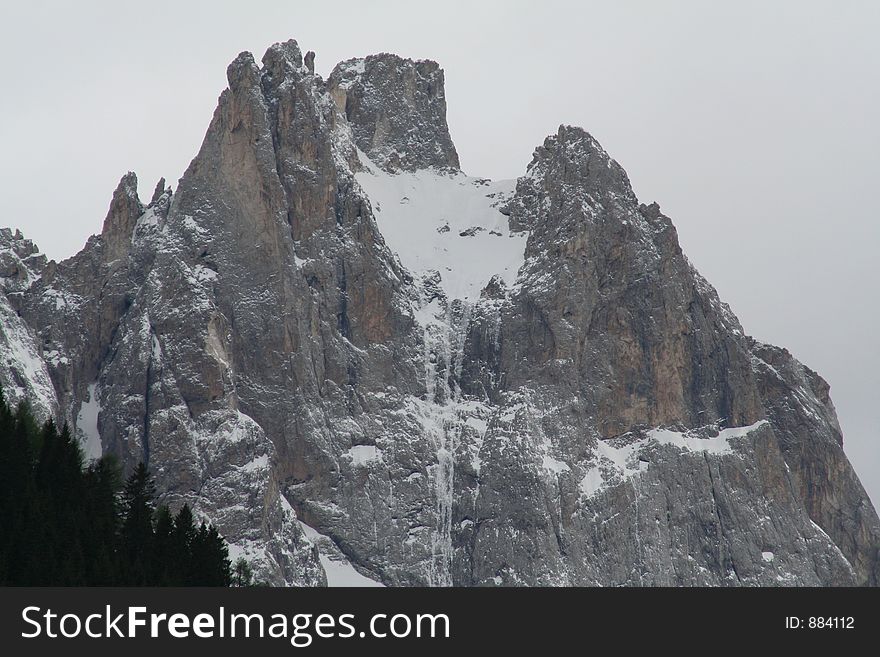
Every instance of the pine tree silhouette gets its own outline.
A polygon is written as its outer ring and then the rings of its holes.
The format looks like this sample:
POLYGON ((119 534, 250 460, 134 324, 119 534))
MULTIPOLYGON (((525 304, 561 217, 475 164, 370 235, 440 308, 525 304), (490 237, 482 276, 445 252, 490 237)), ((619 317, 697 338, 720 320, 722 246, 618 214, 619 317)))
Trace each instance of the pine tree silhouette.
POLYGON ((11 410, 0 385, 0 585, 77 585, 230 586, 232 575, 227 544, 215 527, 201 523, 197 530, 193 510, 186 504, 174 516, 166 504, 156 508, 156 485, 144 463, 137 466, 122 486, 121 468, 115 458, 109 455, 85 465, 82 449, 66 424, 60 430, 51 419, 40 427, 26 401, 11 410))

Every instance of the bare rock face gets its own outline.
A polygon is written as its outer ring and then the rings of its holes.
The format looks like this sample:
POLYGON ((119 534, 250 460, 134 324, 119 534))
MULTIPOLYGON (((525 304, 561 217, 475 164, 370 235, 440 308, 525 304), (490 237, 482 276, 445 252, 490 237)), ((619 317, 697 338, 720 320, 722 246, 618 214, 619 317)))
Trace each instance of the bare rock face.
POLYGON ((175 507, 187 501, 272 583, 311 586, 372 580, 389 585, 876 585, 880 576, 880 521, 846 458, 827 384, 783 350, 755 342, 682 254, 673 224, 656 205, 639 204, 622 168, 582 129, 563 126, 538 148, 523 178, 509 184, 464 176, 448 133, 442 71, 434 64, 381 55, 343 62, 326 82, 314 73, 314 56, 291 41, 270 47, 259 66, 248 52, 236 58, 201 148, 174 192, 160 181, 148 206, 140 203, 135 175, 125 175, 115 193, 102 231, 69 261, 47 263, 21 235, 0 231, 0 381, 9 395, 38 400, 45 415, 73 423, 90 456, 113 452, 130 468, 144 460, 155 473, 164 498, 175 507))
POLYGON ((144 213, 144 207, 139 200, 137 190, 137 177, 133 172, 129 172, 122 179, 113 195, 109 211, 104 223, 102 234, 105 260, 109 263, 125 257, 128 253, 134 228, 138 219, 144 213))
POLYGON ((429 168, 459 170, 459 158, 448 132, 443 71, 435 61, 414 61, 389 54, 380 54, 361 59, 354 59, 338 64, 329 78, 329 92, 351 125, 354 144, 374 162, 387 171, 412 171, 429 168))
POLYGON ((876 583, 878 522, 864 491, 852 488, 855 477, 840 448, 840 432, 825 382, 786 353, 747 339, 735 317, 682 255, 673 226, 656 205, 639 205, 621 168, 582 129, 563 127, 540 147, 508 208, 511 223, 531 232, 517 288, 498 309, 500 321, 484 311, 468 330, 464 391, 500 400, 522 400, 513 421, 524 423, 522 441, 544 440, 511 458, 508 437, 491 448, 503 451, 483 456, 492 426, 482 440, 476 511, 496 523, 493 510, 524 486, 537 498, 523 506, 508 504, 503 524, 486 547, 477 536, 473 549, 487 574, 502 571, 501 579, 536 584, 563 583, 679 585, 683 584, 876 583), (528 579, 521 570, 506 575, 504 547, 525 542, 541 555, 528 579), (488 485, 499 497, 481 510, 479 502, 488 485), (538 456, 546 475, 531 474, 538 456), (601 546, 610 539, 618 545, 610 552, 601 546), (777 361, 778 372, 763 359, 777 361))

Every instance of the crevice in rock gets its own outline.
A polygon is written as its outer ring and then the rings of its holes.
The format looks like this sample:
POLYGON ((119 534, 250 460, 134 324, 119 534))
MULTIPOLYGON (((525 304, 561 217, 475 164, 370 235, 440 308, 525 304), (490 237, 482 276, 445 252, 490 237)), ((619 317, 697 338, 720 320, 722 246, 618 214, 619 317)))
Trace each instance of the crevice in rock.
MULTIPOLYGON (((719 546, 719 566, 726 571, 723 547, 726 541, 726 532, 722 518, 719 509, 717 498, 715 481, 708 455, 704 453, 704 460, 705 460, 710 481, 710 490, 713 502, 713 509, 718 525, 718 531, 717 535, 719 546)), ((731 555, 728 555, 731 569, 736 578, 738 583, 742 584, 742 581, 737 571, 736 565, 731 555)))
POLYGON ((339 295, 337 318, 337 329, 342 336, 348 340, 351 340, 351 329, 350 320, 348 316, 348 299, 346 269, 344 261, 340 261, 337 266, 337 284, 339 295))
POLYGON ((154 342, 156 339, 152 326, 150 326, 149 333, 149 353, 147 361, 146 374, 146 380, 144 396, 144 407, 145 409, 143 427, 143 458, 145 467, 149 467, 150 463, 150 425, 151 403, 151 391, 153 375, 154 342))

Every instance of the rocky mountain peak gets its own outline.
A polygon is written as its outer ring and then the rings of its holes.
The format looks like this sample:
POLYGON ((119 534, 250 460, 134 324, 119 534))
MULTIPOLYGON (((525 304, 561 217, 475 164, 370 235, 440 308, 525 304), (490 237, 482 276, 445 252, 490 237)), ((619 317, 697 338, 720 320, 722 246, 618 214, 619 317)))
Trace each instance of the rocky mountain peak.
POLYGON ((331 95, 351 126, 355 144, 375 163, 387 171, 411 171, 430 168, 456 170, 460 168, 458 155, 450 136, 446 118, 446 107, 444 73, 436 62, 428 60, 415 61, 390 54, 380 54, 341 62, 329 76, 328 85, 331 95))
POLYGON ((143 213, 145 209, 139 198, 137 189, 138 183, 136 173, 129 172, 123 176, 114 192, 107 215, 104 222, 101 234, 104 244, 106 261, 111 262, 125 256, 128 252, 130 247, 132 234, 138 219, 143 213))
POLYGON ((40 275, 47 264, 47 259, 39 250, 32 240, 26 239, 19 229, 0 228, 0 289, 8 293, 24 291, 40 275))
POLYGON ((535 150, 532 161, 527 168, 527 175, 544 177, 548 177, 565 185, 574 185, 600 197, 612 194, 625 196, 629 199, 634 197, 630 182, 625 171, 605 150, 593 136, 580 127, 561 125, 555 135, 548 136, 542 145, 535 150))
MULTIPOLYGON (((152 212, 154 217, 161 219, 166 219, 170 208, 173 192, 171 187, 166 185, 165 178, 160 178, 155 188, 150 202, 145 209, 152 212)), ((136 227, 135 233, 136 239, 138 231, 136 227)))
POLYGON ((259 83, 259 68, 255 62, 253 54, 247 51, 243 51, 231 62, 227 68, 227 78, 230 90, 234 92, 241 88, 251 88, 259 83))
POLYGON ((165 193, 170 190, 170 188, 166 189, 165 182, 166 184, 165 178, 163 177, 159 179, 156 185, 148 207, 154 206, 165 193))
POLYGON ((314 72, 305 66, 302 52, 296 40, 291 39, 285 42, 274 44, 268 48, 262 59, 265 72, 274 78, 284 78, 295 72, 299 76, 314 72))
POLYGON ((147 209, 138 200, 135 174, 125 175, 114 194, 102 233, 73 258, 47 267, 19 233, 0 231, 0 380, 14 398, 35 398, 43 413, 71 423, 90 455, 114 454, 129 468, 141 460, 153 467, 165 502, 189 505, 217 527, 266 582, 304 585, 372 581, 395 585, 677 585, 877 584, 880 579, 880 522, 841 448, 841 433, 825 382, 784 350, 750 340, 730 310, 683 256, 672 221, 655 205, 640 204, 623 169, 583 129, 564 125, 539 146, 521 179, 495 182, 463 175, 447 127, 443 72, 436 63, 383 54, 342 62, 325 82, 314 73, 314 56, 290 41, 269 47, 259 67, 250 52, 237 56, 202 145, 173 195, 161 179, 147 209))
POLYGON ((561 125, 555 135, 548 136, 542 144, 536 148, 526 173, 517 183, 517 203, 510 204, 507 210, 510 214, 512 226, 519 230, 529 230, 536 227, 535 222, 548 212, 558 219, 562 218, 549 204, 558 202, 565 207, 565 215, 577 222, 590 217, 610 217, 601 210, 623 205, 628 206, 637 202, 627 175, 621 166, 609 156, 596 139, 580 127, 561 125))

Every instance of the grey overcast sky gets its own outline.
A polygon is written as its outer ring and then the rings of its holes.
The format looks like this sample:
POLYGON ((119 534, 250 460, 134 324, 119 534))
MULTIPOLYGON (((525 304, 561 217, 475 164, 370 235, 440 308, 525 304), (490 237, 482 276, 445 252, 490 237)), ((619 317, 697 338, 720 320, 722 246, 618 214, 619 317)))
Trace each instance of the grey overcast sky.
POLYGON ((643 202, 657 201, 677 226, 685 252, 758 339, 785 346, 829 381, 845 434, 845 448, 875 502, 880 502, 877 389, 880 359, 877 334, 880 231, 874 206, 880 159, 880 1, 797 1, 489 2, 248 1, 52 2, 29 0, 0 6, 0 61, 4 62, 0 132, 1 224, 20 228, 54 259, 73 255, 101 225, 113 189, 126 170, 138 173, 142 197, 148 198, 160 175, 175 184, 198 149, 225 81, 225 66, 243 49, 260 56, 271 43, 296 37, 303 49, 315 50, 317 71, 325 75, 342 59, 384 51, 439 61, 446 71, 450 128, 466 172, 493 178, 521 176, 534 148, 562 122, 586 127, 625 168, 643 202))

